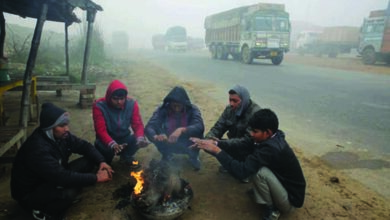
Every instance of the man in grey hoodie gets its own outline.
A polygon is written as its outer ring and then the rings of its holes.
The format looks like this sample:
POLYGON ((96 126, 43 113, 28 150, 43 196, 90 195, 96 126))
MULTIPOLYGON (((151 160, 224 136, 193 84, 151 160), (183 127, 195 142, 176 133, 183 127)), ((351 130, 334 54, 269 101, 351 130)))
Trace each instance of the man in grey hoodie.
MULTIPOLYGON (((250 137, 248 129, 248 122, 249 120, 255 112, 261 109, 259 105, 254 102, 250 97, 249 91, 243 86, 239 85, 236 85, 228 91, 229 97, 229 103, 224 110, 215 124, 205 136, 206 139, 211 139, 216 141, 221 140, 226 133, 228 139, 250 137)), ((237 148, 235 149, 229 149, 227 153, 238 160, 244 161, 246 156, 251 153, 252 149, 237 148)), ((220 172, 228 172, 222 167, 220 167, 220 172)), ((249 181, 246 179, 240 180, 245 183, 249 181)))

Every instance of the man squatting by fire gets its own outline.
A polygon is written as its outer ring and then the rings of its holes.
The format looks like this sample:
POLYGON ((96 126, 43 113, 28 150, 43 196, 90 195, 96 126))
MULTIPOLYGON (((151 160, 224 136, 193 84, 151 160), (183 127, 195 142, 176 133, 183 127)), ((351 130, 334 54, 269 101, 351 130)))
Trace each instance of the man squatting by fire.
POLYGON ((204 150, 214 156, 228 172, 239 179, 250 178, 254 188, 248 192, 255 201, 255 202, 264 206, 264 213, 263 220, 278 219, 280 212, 285 213, 290 212, 296 208, 302 207, 304 200, 306 184, 304 176, 299 162, 296 156, 285 139, 285 135, 282 131, 278 129, 279 124, 277 116, 271 109, 261 109, 254 114, 249 121, 250 136, 240 139, 213 141, 215 140, 202 140, 198 138, 190 138, 194 143, 193 147, 204 150), (253 148, 252 153, 248 154, 244 161, 240 161, 228 154, 225 149, 238 148, 253 148))
POLYGON ((79 195, 82 187, 93 185, 96 183, 105 182, 111 180, 113 171, 109 165, 105 163, 104 158, 91 143, 77 137, 69 131, 69 126, 70 116, 68 112, 50 103, 44 103, 41 108, 39 127, 34 130, 18 151, 13 164, 11 175, 11 195, 18 202, 22 208, 32 213, 33 219, 61 219, 68 207, 79 200, 79 195), (69 159, 72 153, 80 154, 84 156, 69 162, 69 159), (98 169, 95 174, 96 166, 98 169))
POLYGON ((120 80, 113 80, 107 88, 105 96, 95 101, 92 108, 94 126, 96 134, 96 138, 95 145, 98 150, 105 158, 108 164, 110 165, 115 155, 120 155, 120 160, 124 165, 133 167, 134 155, 138 150, 139 148, 146 147, 149 143, 144 136, 144 127, 138 103, 134 98, 128 96, 128 89, 120 80), (131 131, 135 132, 133 135, 131 131))

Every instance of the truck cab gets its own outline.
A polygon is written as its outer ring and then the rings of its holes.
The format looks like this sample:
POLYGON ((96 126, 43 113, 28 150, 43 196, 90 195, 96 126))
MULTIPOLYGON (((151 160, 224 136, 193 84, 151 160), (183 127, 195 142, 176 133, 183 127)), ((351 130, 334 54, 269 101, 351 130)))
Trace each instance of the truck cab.
POLYGON ((179 26, 175 26, 168 29, 165 35, 166 49, 168 51, 179 51, 183 52, 187 50, 188 45, 187 40, 187 36, 186 29, 183 27, 179 26))
POLYGON ((248 13, 244 16, 242 29, 244 30, 241 34, 241 53, 243 62, 247 63, 251 63, 253 58, 267 59, 271 59, 272 63, 276 65, 280 64, 283 59, 283 54, 289 51, 290 43, 290 31, 291 27, 288 13, 282 10, 257 10, 257 11, 248 13))
POLYGON ((386 15, 386 10, 377 10, 375 11, 371 11, 369 17, 364 19, 363 25, 360 30, 359 46, 358 51, 362 56, 363 62, 365 64, 375 64, 378 60, 382 60, 390 64, 390 15, 386 15))

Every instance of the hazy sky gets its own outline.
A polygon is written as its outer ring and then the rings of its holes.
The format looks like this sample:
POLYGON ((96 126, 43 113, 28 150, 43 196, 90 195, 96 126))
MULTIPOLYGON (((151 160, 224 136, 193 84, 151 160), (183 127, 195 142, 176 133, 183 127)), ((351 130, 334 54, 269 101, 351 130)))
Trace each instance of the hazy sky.
MULTIPOLYGON (((151 35, 158 33, 164 33, 169 26, 177 25, 181 25, 187 28, 188 35, 194 37, 204 37, 204 18, 209 15, 240 6, 255 4, 259 2, 278 3, 285 4, 286 9, 290 14, 291 20, 300 21, 306 21, 317 25, 326 26, 336 26, 343 25, 360 26, 363 20, 368 14, 370 10, 385 9, 390 0, 259 0, 170 0, 93 0, 104 8, 104 12, 98 12, 96 24, 104 31, 106 37, 111 38, 111 31, 126 31, 130 38, 130 47, 150 47, 151 43, 151 35)), ((7 21, 11 23, 26 24, 34 25, 35 23, 26 19, 6 15, 7 21)), ((45 28, 54 28, 61 31, 63 30, 63 26, 57 23, 46 22, 45 28)))

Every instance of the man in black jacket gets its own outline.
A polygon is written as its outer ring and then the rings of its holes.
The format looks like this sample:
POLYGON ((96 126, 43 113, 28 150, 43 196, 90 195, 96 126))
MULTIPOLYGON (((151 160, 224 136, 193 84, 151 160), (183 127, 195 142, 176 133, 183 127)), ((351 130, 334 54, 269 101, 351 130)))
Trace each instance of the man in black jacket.
POLYGON ((40 125, 33 132, 23 144, 17 153, 13 164, 11 176, 11 193, 13 198, 25 209, 31 212, 35 219, 58 219, 63 216, 67 208, 78 199, 79 194, 82 187, 93 185, 98 182, 105 182, 111 180, 113 171, 109 165, 105 163, 104 158, 91 143, 81 139, 69 132, 69 113, 62 109, 50 103, 43 103, 40 115, 40 125), (76 153, 84 156, 69 163, 69 158, 72 153, 76 153), (96 173, 91 173, 96 166, 100 167, 96 173))
POLYGON ((269 109, 263 109, 256 112, 249 121, 251 138, 236 139, 219 141, 203 140, 196 138, 191 138, 197 148, 203 149, 216 157, 223 167, 233 175, 240 179, 245 178, 251 178, 254 187, 251 192, 256 202, 265 206, 264 220, 275 219, 279 218, 280 212, 287 213, 297 208, 302 207, 304 200, 306 184, 304 176, 299 162, 293 151, 286 141, 284 133, 278 129, 278 119, 275 113, 269 109), (225 149, 237 147, 254 148, 253 153, 249 154, 244 161, 240 161, 227 154, 225 149))
POLYGON ((199 149, 190 149, 192 142, 188 139, 191 137, 203 138, 204 125, 200 110, 196 105, 192 104, 185 89, 180 86, 175 86, 166 96, 163 101, 162 105, 157 108, 145 127, 145 134, 150 141, 153 142, 161 154, 163 159, 169 161, 173 159, 173 154, 176 153, 187 154, 192 165, 195 170, 198 170, 202 167, 199 159, 199 149))

